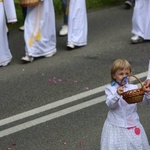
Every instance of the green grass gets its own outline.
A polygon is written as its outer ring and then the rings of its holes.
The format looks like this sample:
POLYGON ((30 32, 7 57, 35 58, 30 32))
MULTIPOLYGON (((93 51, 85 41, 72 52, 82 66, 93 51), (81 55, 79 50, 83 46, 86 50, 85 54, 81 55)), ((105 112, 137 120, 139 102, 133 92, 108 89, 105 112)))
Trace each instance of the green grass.
MULTIPOLYGON (((98 9, 96 8, 101 8, 109 6, 113 6, 123 3, 123 0, 86 0, 86 2, 87 10, 98 9)), ((14 0, 16 9, 17 17, 18 20, 16 24, 12 25, 11 24, 7 25, 9 26, 9 29, 15 29, 19 28, 19 26, 23 25, 23 18, 22 11, 21 7, 19 3, 19 0, 14 0)), ((62 12, 61 1, 59 0, 53 0, 55 11, 56 19, 57 19, 61 18, 63 14, 62 12)))

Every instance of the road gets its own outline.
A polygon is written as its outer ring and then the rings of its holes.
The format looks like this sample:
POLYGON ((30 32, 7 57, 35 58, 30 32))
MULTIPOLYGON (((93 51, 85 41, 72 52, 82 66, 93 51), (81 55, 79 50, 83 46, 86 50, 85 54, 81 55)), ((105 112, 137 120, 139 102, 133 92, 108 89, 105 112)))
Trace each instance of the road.
MULTIPOLYGON (((146 78, 150 51, 150 45, 149 41, 139 44, 134 45, 130 43, 131 31, 132 10, 124 10, 122 5, 88 12, 88 24, 89 28, 88 37, 88 45, 85 47, 71 51, 66 51, 66 37, 61 37, 57 36, 57 54, 51 58, 40 58, 29 64, 22 64, 20 59, 24 54, 24 49, 23 32, 16 30, 10 32, 9 43, 13 55, 13 59, 9 66, 0 68, 0 98, 1 102, 0 109, 0 150, 4 150, 10 148, 14 150, 91 150, 99 150, 99 144, 102 127, 108 111, 104 101, 105 101, 104 90, 110 81, 110 66, 115 59, 120 58, 125 58, 131 63, 133 70, 133 74, 137 75, 143 82, 146 78)), ((149 110, 149 106, 144 106, 139 103, 139 114, 143 125, 150 140, 149 122, 148 118, 150 117, 149 110)), ((61 27, 62 20, 56 20, 57 33, 61 27)))

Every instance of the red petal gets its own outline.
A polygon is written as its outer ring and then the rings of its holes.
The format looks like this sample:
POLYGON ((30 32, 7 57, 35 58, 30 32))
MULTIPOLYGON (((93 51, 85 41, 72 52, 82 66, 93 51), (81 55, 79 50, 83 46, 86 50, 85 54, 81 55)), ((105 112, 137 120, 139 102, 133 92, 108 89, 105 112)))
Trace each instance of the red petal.
POLYGON ((140 134, 140 130, 137 126, 135 129, 135 134, 138 135, 140 134))
POLYGON ((13 146, 17 146, 16 145, 15 141, 14 143, 12 143, 13 146))
POLYGON ((83 145, 83 142, 78 143, 81 145, 83 145))

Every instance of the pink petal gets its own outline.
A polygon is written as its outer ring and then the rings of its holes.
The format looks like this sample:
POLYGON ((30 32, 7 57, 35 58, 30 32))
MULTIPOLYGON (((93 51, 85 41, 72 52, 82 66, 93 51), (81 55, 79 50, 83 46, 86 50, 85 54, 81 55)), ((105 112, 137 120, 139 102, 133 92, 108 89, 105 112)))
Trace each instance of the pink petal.
POLYGON ((81 145, 83 145, 83 142, 78 143, 81 145))
POLYGON ((56 84, 58 82, 54 80, 52 81, 56 84))
POLYGON ((68 143, 64 142, 62 143, 65 145, 68 143))
POLYGON ((88 90, 89 90, 89 87, 86 87, 83 89, 88 90))
POLYGON ((58 79, 58 82, 61 82, 62 80, 63 79, 58 79))
POLYGON ((48 79, 48 82, 51 83, 52 83, 51 79, 48 79))

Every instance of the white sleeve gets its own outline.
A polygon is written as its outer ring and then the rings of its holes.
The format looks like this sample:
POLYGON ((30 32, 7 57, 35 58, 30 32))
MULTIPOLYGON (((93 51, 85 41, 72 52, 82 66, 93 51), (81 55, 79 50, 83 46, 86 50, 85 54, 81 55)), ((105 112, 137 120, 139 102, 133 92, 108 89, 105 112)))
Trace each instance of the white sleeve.
POLYGON ((148 72, 147 75, 147 79, 150 79, 150 60, 149 62, 148 72))
POLYGON ((117 94, 117 91, 112 91, 115 89, 111 88, 110 87, 109 85, 105 90, 106 99, 106 103, 108 107, 113 108, 114 108, 118 106, 118 102, 121 97, 121 96, 117 94))
POLYGON ((14 2, 14 0, 4 0, 3 4, 4 2, 4 8, 5 10, 8 23, 12 22, 16 22, 17 20, 15 7, 14 2))

